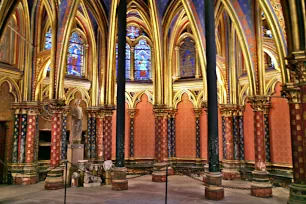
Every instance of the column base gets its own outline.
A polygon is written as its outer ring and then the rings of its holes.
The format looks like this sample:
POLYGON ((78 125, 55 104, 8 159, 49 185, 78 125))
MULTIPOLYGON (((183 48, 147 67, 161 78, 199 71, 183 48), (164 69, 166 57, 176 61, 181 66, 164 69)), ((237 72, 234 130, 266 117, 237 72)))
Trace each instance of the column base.
POLYGON ((223 179, 226 180, 236 180, 240 179, 240 172, 239 172, 236 170, 225 169, 223 170, 222 171, 223 179))
POLYGON ((205 198, 209 200, 217 200, 215 201, 222 200, 224 197, 224 188, 220 186, 222 183, 222 174, 219 172, 213 173, 215 172, 207 172, 205 176, 204 182, 210 186, 205 186, 205 198))
POLYGON ((272 186, 269 182, 269 173, 266 171, 260 171, 256 170, 252 172, 253 176, 253 181, 251 185, 251 195, 256 197, 267 198, 272 197, 272 186))
POLYGON ((166 182, 166 167, 167 163, 155 163, 154 166, 154 172, 152 174, 152 181, 155 182, 166 182))
POLYGON ((296 184, 292 183, 294 184, 290 185, 290 196, 288 202, 288 204, 302 204, 306 203, 306 185, 296 184))
POLYGON ((38 176, 36 175, 20 174, 16 174, 16 175, 14 179, 14 184, 17 185, 29 185, 34 184, 38 182, 38 176))
POLYGON ((127 181, 126 176, 127 168, 123 167, 114 167, 112 171, 112 190, 122 191, 123 190, 128 190, 128 179, 127 181))
POLYGON ((63 176, 62 177, 63 170, 61 168, 57 168, 52 170, 47 174, 47 178, 45 180, 45 189, 48 190, 56 190, 64 188, 64 183, 63 176))

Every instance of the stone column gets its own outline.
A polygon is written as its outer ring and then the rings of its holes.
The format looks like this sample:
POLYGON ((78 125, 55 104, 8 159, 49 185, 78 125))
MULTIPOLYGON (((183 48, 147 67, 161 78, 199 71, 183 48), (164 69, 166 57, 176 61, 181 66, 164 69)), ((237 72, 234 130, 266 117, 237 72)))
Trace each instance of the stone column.
POLYGON ((155 182, 165 182, 166 180, 166 175, 165 168, 161 168, 167 164, 168 160, 167 147, 167 124, 168 126, 167 119, 167 110, 166 110, 164 105, 155 105, 154 110, 153 109, 155 116, 155 162, 154 167, 155 171, 152 174, 152 181, 155 182))
POLYGON ((111 160, 112 158, 112 118, 114 107, 112 106, 105 106, 102 111, 103 111, 104 116, 103 131, 103 142, 104 160, 111 160))
POLYGON ((196 121, 196 164, 200 166, 202 166, 201 155, 201 147, 200 126, 200 116, 202 112, 202 108, 194 108, 194 110, 196 121))
POLYGON ((128 113, 130 117, 130 124, 129 128, 130 136, 130 145, 129 143, 130 147, 129 158, 130 162, 134 163, 134 134, 135 126, 134 128, 135 122, 135 117, 137 110, 138 109, 130 108, 132 109, 128 109, 128 113))
POLYGON ((13 148, 12 163, 17 163, 18 161, 18 141, 19 135, 20 119, 20 109, 15 107, 13 107, 14 111, 14 123, 13 140, 13 148))
POLYGON ((24 174, 22 180, 23 180, 23 184, 33 184, 38 182, 38 178, 35 160, 36 142, 37 136, 38 138, 37 131, 38 127, 37 120, 39 112, 38 111, 38 104, 36 103, 32 103, 34 104, 29 105, 29 107, 27 119, 27 126, 26 143, 25 150, 26 154, 25 155, 25 159, 24 174))
POLYGON ((305 105, 306 91, 305 86, 299 87, 292 83, 287 83, 284 87, 284 93, 288 99, 289 103, 290 113, 291 139, 292 147, 293 173, 294 182, 290 186, 290 197, 288 203, 290 204, 301 203, 305 203, 306 199, 304 195, 306 194, 306 176, 305 172, 306 166, 306 147, 305 145, 306 141, 305 130, 306 124, 305 122, 306 118, 304 117, 306 109, 305 105))
POLYGON ((251 195, 258 197, 272 197, 272 187, 269 181, 269 174, 266 169, 266 165, 265 144, 265 135, 264 114, 265 110, 269 105, 268 98, 264 96, 256 96, 248 98, 254 111, 254 126, 255 148, 255 170, 252 172, 253 176, 253 182, 251 186, 251 195))
POLYGON ((175 124, 175 116, 177 112, 178 111, 174 109, 170 109, 169 111, 168 109, 168 157, 169 161, 171 164, 175 163, 176 159, 176 138, 175 131, 176 133, 175 124))
POLYGON ((60 168, 61 154, 61 149, 60 145, 62 133, 62 116, 65 104, 65 101, 61 100, 52 100, 49 104, 49 109, 50 109, 52 113, 51 132, 51 146, 50 165, 50 169, 48 169, 48 172, 47 177, 45 181, 45 189, 52 190, 56 190, 64 187, 63 175, 63 171, 61 167, 60 168))
POLYGON ((96 159, 99 163, 103 161, 104 160, 103 153, 103 118, 104 120, 103 115, 101 111, 99 111, 96 116, 96 143, 97 155, 96 159))
POLYGON ((96 123, 96 117, 98 110, 98 108, 96 107, 89 107, 87 108, 88 118, 87 116, 88 121, 87 125, 88 132, 87 139, 87 143, 85 144, 86 148, 86 153, 87 159, 89 159, 94 160, 96 157, 96 128, 97 130, 96 123))
POLYGON ((240 165, 239 161, 235 158, 235 153, 237 154, 238 146, 237 148, 238 143, 237 138, 238 140, 238 136, 234 134, 236 131, 234 133, 234 123, 236 120, 236 114, 233 113, 237 111, 237 105, 229 104, 224 104, 219 106, 222 108, 220 108, 223 119, 223 124, 222 128, 224 128, 222 131, 224 135, 223 143, 224 141, 223 147, 225 148, 224 152, 225 154, 223 157, 223 163, 224 169, 222 170, 223 178, 223 179, 228 180, 240 179, 240 174, 238 170, 240 165), (235 151, 236 148, 236 153, 235 151))
POLYGON ((180 52, 180 48, 179 46, 175 46, 175 63, 176 61, 175 66, 176 66, 175 73, 176 73, 175 76, 175 80, 177 80, 181 77, 180 74, 180 55, 179 50, 180 52))
POLYGON ((265 139, 265 143, 266 159, 266 163, 271 162, 271 158, 270 145, 270 134, 269 119, 269 115, 270 107, 268 106, 267 105, 264 111, 264 123, 265 139))
POLYGON ((27 123, 27 113, 26 109, 22 109, 21 112, 21 117, 20 132, 19 145, 18 143, 19 149, 18 153, 19 153, 18 163, 24 163, 25 161, 25 145, 26 141, 27 123))
POLYGON ((244 110, 243 107, 239 107, 241 108, 238 111, 238 117, 239 133, 239 149, 240 153, 239 153, 241 165, 242 165, 242 162, 243 164, 245 159, 244 146, 244 127, 243 114, 244 110))
POLYGON ((199 55, 198 51, 199 52, 197 47, 195 48, 196 50, 196 65, 195 74, 195 78, 200 78, 201 74, 200 76, 201 71, 200 68, 201 68, 200 65, 199 55))
POLYGON ((132 47, 130 49, 130 77, 131 81, 134 81, 135 79, 135 57, 134 55, 135 49, 136 48, 132 47))
POLYGON ((62 122, 62 128, 61 145, 61 160, 66 160, 67 158, 67 148, 68 144, 67 139, 67 116, 69 112, 69 107, 67 106, 63 109, 62 122))

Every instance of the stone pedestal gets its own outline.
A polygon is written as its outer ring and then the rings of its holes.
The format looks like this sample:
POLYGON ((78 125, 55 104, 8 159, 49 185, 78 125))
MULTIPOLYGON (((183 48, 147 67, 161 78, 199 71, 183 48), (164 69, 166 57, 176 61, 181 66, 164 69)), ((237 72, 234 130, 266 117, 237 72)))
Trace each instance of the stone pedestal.
POLYGON ((72 163, 73 165, 77 166, 78 164, 78 160, 83 160, 84 158, 84 144, 68 144, 68 153, 67 157, 68 161, 72 163))
POLYGON ((219 172, 210 172, 206 173, 206 179, 205 177, 206 184, 209 186, 205 186, 205 198, 209 200, 222 200, 224 197, 224 188, 219 186, 222 184, 222 174, 219 172))
POLYGON ((119 191, 124 190, 128 190, 128 179, 127 181, 126 176, 127 168, 123 167, 114 167, 112 171, 112 190, 116 190, 119 191))
POLYGON ((23 173, 19 173, 15 174, 14 183, 16 185, 27 185, 34 184, 38 182, 38 175, 36 169, 36 165, 32 164, 25 164, 23 167, 23 173))
POLYGON ((50 190, 55 190, 59 189, 64 188, 63 172, 62 168, 58 168, 60 167, 53 169, 48 172, 47 177, 45 180, 45 189, 50 190))
POLYGON ((297 184, 293 183, 294 184, 290 185, 290 195, 289 199, 288 204, 302 204, 306 203, 306 185, 297 184))
POLYGON ((222 171, 223 179, 226 180, 235 180, 240 179, 240 174, 237 170, 225 169, 223 170, 222 171))
POLYGON ((105 171, 105 185, 111 185, 112 183, 112 178, 111 171, 105 171))
POLYGON ((269 173, 266 171, 258 171, 256 170, 252 172, 253 176, 253 181, 251 185, 251 195, 253 196, 265 198, 272 197, 272 186, 269 182, 269 173))
POLYGON ((155 182, 166 182, 166 163, 155 163, 154 166, 154 172, 152 174, 152 181, 155 182))

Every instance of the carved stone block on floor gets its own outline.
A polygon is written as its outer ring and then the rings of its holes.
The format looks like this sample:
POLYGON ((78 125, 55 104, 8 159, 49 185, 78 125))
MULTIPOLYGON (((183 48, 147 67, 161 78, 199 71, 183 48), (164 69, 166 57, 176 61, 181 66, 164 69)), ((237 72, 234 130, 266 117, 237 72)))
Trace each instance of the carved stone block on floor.
POLYGON ((128 179, 127 181, 126 176, 127 168, 123 167, 116 167, 112 169, 112 190, 116 190, 119 191, 124 190, 128 190, 128 179))
POLYGON ((267 198, 272 197, 272 186, 268 184, 269 185, 265 184, 258 184, 254 185, 251 185, 251 195, 257 197, 267 198))
POLYGON ((124 180, 112 180, 112 190, 116 190, 119 191, 124 190, 128 190, 128 180, 126 179, 124 180))

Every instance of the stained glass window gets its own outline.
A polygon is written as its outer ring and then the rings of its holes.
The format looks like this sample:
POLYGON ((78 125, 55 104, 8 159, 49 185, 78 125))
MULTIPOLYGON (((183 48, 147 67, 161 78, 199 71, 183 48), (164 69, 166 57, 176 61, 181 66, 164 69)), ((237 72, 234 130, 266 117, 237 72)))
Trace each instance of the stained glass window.
POLYGON ((191 38, 187 37, 188 38, 185 38, 181 46, 180 47, 180 70, 181 78, 188 78, 195 77, 196 57, 195 44, 193 40, 191 38))
POLYGON ((148 45, 146 40, 145 39, 141 39, 135 47, 135 80, 150 80, 151 76, 151 72, 150 74, 151 68, 151 50, 150 45, 148 45))
POLYGON ((49 28, 45 35, 45 40, 44 49, 46 50, 50 50, 52 46, 52 32, 51 28, 49 28))
POLYGON ((138 28, 134 26, 131 26, 127 27, 127 36, 132 39, 134 39, 138 37, 140 33, 139 28, 138 28))
MULTIPOLYGON (((126 53, 124 54, 126 54, 125 58, 126 56, 125 60, 126 72, 125 77, 126 75, 126 79, 130 79, 130 52, 131 54, 130 49, 130 47, 128 43, 126 43, 126 50, 125 48, 126 53)), ((118 44, 116 44, 116 71, 118 71, 118 44)))
POLYGON ((68 48, 67 65, 67 75, 78 76, 80 77, 84 75, 83 71, 84 61, 84 42, 80 35, 76 32, 73 32, 71 37, 70 39, 70 43, 68 48))

